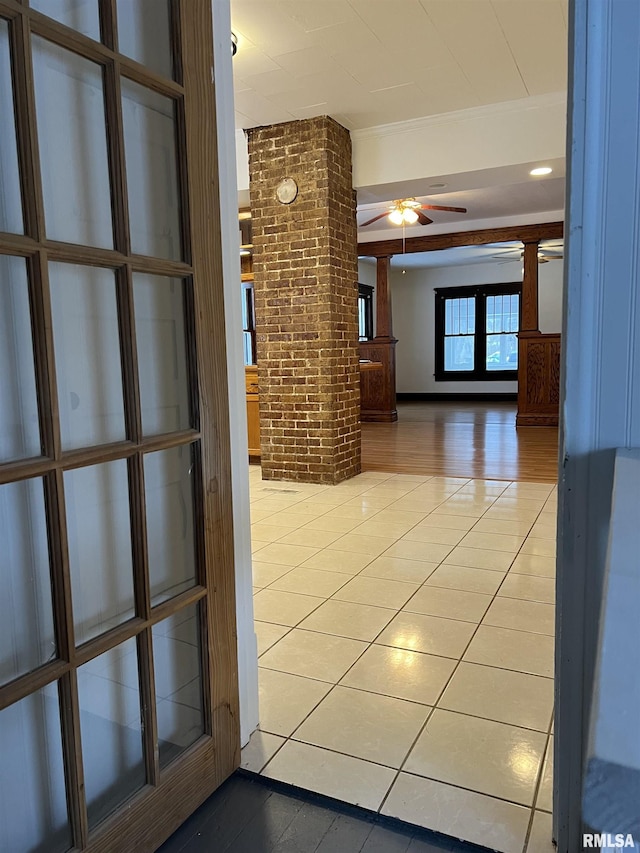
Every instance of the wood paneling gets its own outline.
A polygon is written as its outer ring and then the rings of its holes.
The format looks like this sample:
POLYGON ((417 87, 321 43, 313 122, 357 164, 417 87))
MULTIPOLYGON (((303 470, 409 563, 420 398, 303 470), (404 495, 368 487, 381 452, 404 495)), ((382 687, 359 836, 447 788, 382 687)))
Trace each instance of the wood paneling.
POLYGON ((374 340, 360 342, 360 357, 381 365, 380 369, 360 371, 361 422, 392 422, 397 420, 395 370, 395 339, 372 339, 374 340))
POLYGON ((559 415, 560 377, 560 334, 543 334, 536 332, 520 332, 519 337, 518 404, 517 426, 557 426, 559 415))
POLYGON ((399 420, 395 423, 363 423, 362 428, 362 448, 363 470, 373 470, 417 474, 505 480, 517 480, 550 482, 557 480, 558 434, 556 427, 515 429, 516 407, 514 403, 420 403, 398 403, 399 420))

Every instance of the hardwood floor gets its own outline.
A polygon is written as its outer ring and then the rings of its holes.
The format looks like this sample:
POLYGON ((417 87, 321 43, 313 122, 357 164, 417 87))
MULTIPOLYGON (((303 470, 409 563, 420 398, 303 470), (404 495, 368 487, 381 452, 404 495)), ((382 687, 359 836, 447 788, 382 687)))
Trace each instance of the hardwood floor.
POLYGON ((407 402, 398 404, 398 421, 394 423, 362 423, 362 469, 404 473, 427 474, 472 478, 553 482, 557 480, 558 456, 558 430, 554 427, 533 427, 515 428, 516 403, 492 403, 440 402, 436 403, 407 402))

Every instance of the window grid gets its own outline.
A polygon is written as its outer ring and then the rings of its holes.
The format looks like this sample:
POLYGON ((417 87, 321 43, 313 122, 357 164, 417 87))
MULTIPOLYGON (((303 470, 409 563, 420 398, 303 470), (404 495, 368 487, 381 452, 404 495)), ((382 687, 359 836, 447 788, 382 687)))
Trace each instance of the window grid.
POLYGON ((359 332, 359 341, 371 340, 374 336, 373 321, 373 298, 374 288, 369 285, 358 283, 358 310, 359 332))
POLYGON ((509 380, 517 378, 516 361, 513 368, 502 367, 508 356, 507 352, 514 335, 518 332, 520 321, 520 300, 521 282, 436 289, 435 381, 509 380), (488 352, 497 347, 498 352, 488 352))
POLYGON ((255 315, 254 289, 253 282, 242 282, 242 315, 243 337, 243 347, 244 361, 245 365, 255 365, 257 360, 256 353, 256 338, 255 315))
MULTIPOLYGON (((102 45, 13 0, 0 0, 0 15, 9 21, 24 224, 24 235, 0 234, 0 253, 22 257, 27 260, 42 456, 0 465, 0 484, 38 476, 43 477, 50 543, 50 565, 58 658, 0 687, 0 710, 51 683, 59 681, 62 735, 70 821, 74 845, 82 850, 89 844, 89 828, 84 793, 78 692, 76 668, 133 637, 137 637, 143 716, 142 725, 147 784, 158 784, 157 727, 151 643, 151 626, 184 607, 202 600, 202 669, 205 710, 208 706, 208 664, 206 660, 207 596, 202 523, 196 525, 196 584, 181 595, 150 608, 143 457, 146 452, 191 444, 195 472, 200 471, 201 460, 194 324, 195 317, 187 198, 184 99, 182 83, 170 81, 117 53, 116 0, 100 0, 102 45), (46 235, 31 56, 31 34, 44 37, 51 42, 99 64, 102 71, 107 135, 114 249, 102 249, 48 240, 46 235), (61 445, 48 267, 52 260, 115 270, 126 433, 126 441, 63 452, 61 445), (67 536, 63 472, 72 468, 125 458, 128 465, 136 617, 76 648, 75 642, 67 536), (180 222, 184 262, 170 261, 131 255, 120 81, 123 76, 173 99, 176 117, 176 157, 179 164, 180 222), (192 428, 165 435, 145 437, 142 432, 132 279, 134 272, 183 277, 189 285, 185 287, 185 325, 189 326, 187 360, 192 428)), ((196 473, 194 489, 194 516, 203 519, 202 480, 196 473)), ((182 75, 177 39, 172 38, 177 81, 182 75)), ((179 2, 171 3, 172 23, 177 23, 179 2)))

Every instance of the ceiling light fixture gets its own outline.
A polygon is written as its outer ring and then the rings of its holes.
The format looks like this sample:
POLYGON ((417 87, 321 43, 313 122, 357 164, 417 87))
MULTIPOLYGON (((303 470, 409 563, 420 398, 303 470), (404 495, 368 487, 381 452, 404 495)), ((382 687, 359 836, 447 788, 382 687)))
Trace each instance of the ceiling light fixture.
POLYGON ((550 174, 553 171, 551 167, 538 167, 531 170, 529 174, 532 176, 538 176, 550 174))
POLYGON ((237 51, 238 41, 236 34, 233 32, 231 32, 231 46, 232 56, 236 56, 235 55, 237 51))
POLYGON ((413 199, 396 200, 393 207, 388 215, 389 220, 396 225, 402 225, 406 224, 411 225, 415 224, 419 218, 416 208, 418 209, 422 206, 413 199))

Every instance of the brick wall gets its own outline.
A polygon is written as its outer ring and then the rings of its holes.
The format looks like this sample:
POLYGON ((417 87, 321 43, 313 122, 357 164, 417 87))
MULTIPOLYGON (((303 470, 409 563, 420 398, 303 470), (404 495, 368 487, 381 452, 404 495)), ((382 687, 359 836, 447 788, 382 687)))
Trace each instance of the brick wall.
POLYGON ((335 484, 360 472, 360 414, 357 303, 357 248, 355 206, 351 167, 351 144, 349 132, 329 117, 321 117, 249 130, 249 159, 258 373, 260 392, 261 458, 264 478, 335 484), (299 187, 296 200, 288 206, 278 202, 275 187, 285 177, 294 178, 299 187))

